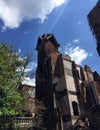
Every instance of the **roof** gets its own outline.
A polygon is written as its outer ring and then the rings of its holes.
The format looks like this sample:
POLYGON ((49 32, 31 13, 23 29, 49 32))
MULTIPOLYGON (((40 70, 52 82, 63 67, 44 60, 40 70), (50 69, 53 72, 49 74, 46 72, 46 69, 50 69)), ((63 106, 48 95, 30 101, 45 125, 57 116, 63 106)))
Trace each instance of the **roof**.
POLYGON ((39 46, 42 44, 43 44, 48 41, 49 41, 53 42, 51 43, 58 47, 61 45, 57 42, 57 41, 53 34, 43 34, 42 36, 38 37, 37 45, 36 50, 39 50, 39 46))

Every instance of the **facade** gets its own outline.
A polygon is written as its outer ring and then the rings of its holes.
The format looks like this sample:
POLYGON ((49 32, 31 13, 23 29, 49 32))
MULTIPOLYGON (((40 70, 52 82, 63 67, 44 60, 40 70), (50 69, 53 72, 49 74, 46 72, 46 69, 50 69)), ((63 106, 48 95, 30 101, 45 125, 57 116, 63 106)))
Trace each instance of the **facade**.
POLYGON ((68 55, 61 54, 58 50, 59 45, 53 34, 44 34, 44 35, 38 38, 37 48, 36 48, 38 52, 38 64, 36 72, 36 98, 37 98, 42 101, 45 105, 46 109, 43 116, 44 121, 44 127, 48 130, 73 130, 71 129, 77 130, 82 127, 85 130, 88 126, 92 129, 100 129, 99 122, 100 112, 99 114, 100 107, 99 109, 100 101, 100 93, 99 89, 100 85, 100 77, 98 73, 96 72, 92 72, 89 66, 85 65, 85 67, 83 68, 75 63, 68 55), (96 120, 96 123, 93 121, 96 120), (93 118, 93 114, 95 115, 93 118))
POLYGON ((25 101, 25 102, 23 110, 23 115, 24 113, 26 117, 27 116, 34 117, 35 115, 34 108, 35 110, 35 86, 32 86, 24 84, 20 84, 17 89, 18 89, 18 90, 21 94, 25 101))
POLYGON ((20 84, 17 89, 19 90, 17 91, 24 93, 24 92, 28 93, 29 98, 30 98, 34 99, 35 97, 35 86, 28 85, 24 84, 20 84))
POLYGON ((90 27, 93 33, 93 35, 95 35, 97 42, 97 50, 100 57, 100 0, 98 0, 97 4, 96 5, 90 12, 88 15, 88 19, 89 21, 90 27))

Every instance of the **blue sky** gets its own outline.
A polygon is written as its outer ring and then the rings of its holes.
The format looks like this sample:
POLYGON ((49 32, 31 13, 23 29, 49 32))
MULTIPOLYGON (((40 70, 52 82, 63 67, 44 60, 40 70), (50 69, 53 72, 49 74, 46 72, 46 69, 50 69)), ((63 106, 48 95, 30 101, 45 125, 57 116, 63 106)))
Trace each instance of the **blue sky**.
MULTIPOLYGON (((19 52, 23 54, 23 53, 32 52, 34 53, 34 59, 36 59, 36 52, 35 50, 38 36, 39 36, 45 33, 53 33, 60 44, 60 52, 63 53, 70 55, 73 61, 74 60, 78 65, 79 63, 82 67, 86 64, 90 66, 93 72, 94 71, 96 70, 100 74, 100 70, 99 66, 100 62, 100 58, 96 50, 96 41, 90 30, 90 28, 88 24, 87 16, 89 12, 94 6, 97 2, 99 0, 45 0, 33 0, 29 0, 27 3, 27 0, 0 0, 0 41, 5 41, 9 43, 9 44, 13 44, 14 47, 19 50, 19 52)), ((34 63, 30 63, 31 69, 32 67, 37 65, 34 63)))

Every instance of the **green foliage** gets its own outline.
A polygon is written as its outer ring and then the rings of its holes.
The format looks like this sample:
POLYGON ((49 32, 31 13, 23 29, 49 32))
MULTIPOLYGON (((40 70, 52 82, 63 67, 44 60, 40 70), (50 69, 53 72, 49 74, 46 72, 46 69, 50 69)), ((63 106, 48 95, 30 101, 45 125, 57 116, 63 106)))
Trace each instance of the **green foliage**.
POLYGON ((20 84, 23 79, 23 78, 25 75, 25 69, 30 61, 31 60, 31 56, 29 55, 25 58, 19 58, 18 53, 19 52, 14 51, 12 47, 8 45, 6 44, 8 43, 1 43, 0 46, 0 130, 7 130, 8 128, 11 130, 12 126, 13 126, 12 117, 14 117, 17 115, 25 116, 23 114, 23 110, 25 110, 27 112, 35 113, 37 116, 34 122, 38 125, 41 120, 40 118, 42 114, 41 111, 44 111, 44 106, 40 103, 34 100, 29 98, 29 94, 26 91, 22 93, 23 92, 18 92, 17 89, 18 84, 20 84))
POLYGON ((4 116, 6 115, 10 116, 17 115, 19 113, 22 106, 21 104, 22 100, 22 98, 20 94, 21 93, 18 93, 16 89, 16 85, 21 81, 21 72, 17 71, 17 69, 21 67, 24 64, 22 60, 19 60, 18 53, 14 51, 13 50, 11 46, 7 45, 7 43, 1 43, 0 46, 0 116, 4 116))

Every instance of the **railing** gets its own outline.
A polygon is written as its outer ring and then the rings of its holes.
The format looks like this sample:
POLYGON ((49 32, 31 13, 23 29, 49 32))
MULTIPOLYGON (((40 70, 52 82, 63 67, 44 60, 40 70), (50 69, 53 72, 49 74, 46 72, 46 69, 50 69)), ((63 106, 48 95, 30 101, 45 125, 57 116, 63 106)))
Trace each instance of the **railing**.
POLYGON ((13 121, 14 127, 33 127, 33 117, 14 117, 12 121, 13 121))
POLYGON ((34 126, 34 118, 32 117, 15 117, 13 118, 12 119, 13 125, 15 129, 18 128, 24 128, 24 130, 27 130, 28 128, 32 128, 32 130, 47 130, 45 128, 41 127, 37 126, 39 127, 34 126))

